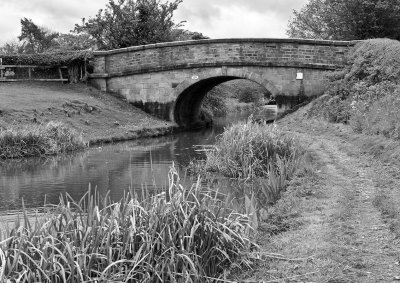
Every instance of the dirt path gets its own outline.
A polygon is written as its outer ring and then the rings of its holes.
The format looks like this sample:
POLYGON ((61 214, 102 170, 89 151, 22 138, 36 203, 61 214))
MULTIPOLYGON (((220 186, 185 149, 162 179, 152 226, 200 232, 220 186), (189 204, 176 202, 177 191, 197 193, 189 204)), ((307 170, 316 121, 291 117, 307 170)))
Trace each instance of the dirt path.
POLYGON ((302 224, 298 227, 264 240, 263 246, 264 252, 280 255, 281 260, 269 255, 255 272, 245 278, 249 282, 400 282, 400 243, 399 239, 400 199, 400 186, 398 170, 375 159, 371 155, 362 153, 362 149, 349 129, 345 127, 336 129, 333 125, 320 125, 295 122, 295 128, 290 120, 282 125, 296 134, 312 155, 317 163, 315 180, 310 187, 312 197, 302 197, 299 206, 295 208, 299 212, 296 220, 302 224))

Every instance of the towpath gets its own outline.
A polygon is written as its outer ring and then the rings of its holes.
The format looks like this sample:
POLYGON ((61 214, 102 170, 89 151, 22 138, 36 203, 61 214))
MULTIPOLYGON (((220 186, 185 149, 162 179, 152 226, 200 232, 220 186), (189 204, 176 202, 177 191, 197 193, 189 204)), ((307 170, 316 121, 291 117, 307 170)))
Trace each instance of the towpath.
POLYGON ((264 238, 261 242, 264 251, 267 255, 254 272, 245 275, 248 282, 400 282, 400 174, 396 158, 386 155, 386 160, 383 159, 385 147, 391 144, 392 149, 397 146, 382 139, 375 140, 355 134, 348 126, 328 124, 323 122, 304 120, 301 112, 286 118, 279 124, 285 129, 295 134, 312 155, 315 164, 313 180, 309 182, 308 194, 299 197, 299 201, 294 209, 297 213, 293 223, 299 223, 287 231, 271 237, 264 238), (375 157, 370 153, 374 153, 381 158, 375 157))

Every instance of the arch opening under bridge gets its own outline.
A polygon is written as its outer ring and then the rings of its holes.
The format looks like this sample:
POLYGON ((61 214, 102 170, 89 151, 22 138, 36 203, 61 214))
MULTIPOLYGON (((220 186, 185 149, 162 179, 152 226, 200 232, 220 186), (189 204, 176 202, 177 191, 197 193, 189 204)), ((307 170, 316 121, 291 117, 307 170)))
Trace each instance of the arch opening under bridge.
POLYGON ((215 75, 215 73, 204 72, 198 75, 195 75, 179 84, 175 90, 175 95, 177 98, 171 109, 170 120, 175 121, 179 126, 190 128, 203 125, 210 122, 206 119, 209 117, 204 117, 201 112, 201 105, 204 98, 211 89, 221 84, 232 80, 245 79, 256 83, 264 88, 266 93, 268 93, 273 97, 278 96, 279 90, 269 81, 262 77, 262 75, 244 71, 239 72, 235 70, 230 71, 229 68, 225 68, 223 74, 215 75))

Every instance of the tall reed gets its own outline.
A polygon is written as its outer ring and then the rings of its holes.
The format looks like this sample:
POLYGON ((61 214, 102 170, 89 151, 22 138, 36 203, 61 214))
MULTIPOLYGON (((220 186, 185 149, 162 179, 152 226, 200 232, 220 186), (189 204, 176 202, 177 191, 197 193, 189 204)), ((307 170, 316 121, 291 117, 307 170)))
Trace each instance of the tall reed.
POLYGON ((0 159, 17 158, 48 155, 52 155, 65 152, 82 149, 87 147, 87 143, 83 140, 82 136, 73 130, 59 122, 50 122, 45 125, 37 125, 21 128, 9 128, 4 130, 0 130, 0 159))
POLYGON ((240 122, 226 129, 224 133, 218 139, 213 149, 207 151, 205 166, 208 171, 215 171, 232 178, 238 178, 244 180, 256 177, 266 177, 271 168, 277 164, 279 159, 289 160, 297 157, 301 152, 296 140, 283 132, 277 126, 254 122, 251 116, 247 122, 240 122))
POLYGON ((251 188, 251 193, 256 194, 258 203, 264 205, 273 203, 280 198, 280 194, 286 187, 287 183, 293 176, 299 165, 304 152, 296 139, 280 130, 276 125, 270 125, 263 123, 257 123, 251 117, 245 122, 241 122, 231 126, 220 136, 213 148, 207 150, 206 155, 206 159, 203 163, 191 166, 198 171, 202 165, 206 171, 221 174, 227 177, 234 178, 245 184, 244 188, 251 188))
POLYGON ((246 235, 249 231, 248 217, 233 210, 214 192, 202 189, 199 181, 189 189, 185 189, 179 182, 179 176, 173 167, 169 174, 169 189, 162 193, 139 201, 132 190, 121 201, 113 203, 108 197, 100 198, 97 193, 88 192, 78 203, 68 196, 60 198, 60 204, 54 207, 46 206, 50 209, 47 214, 33 221, 25 214, 23 222, 18 221, 15 228, 5 233, 2 239, 0 234, 0 281, 39 282, 113 282, 213 282, 222 275, 223 270, 238 259, 249 248, 251 243, 246 235))

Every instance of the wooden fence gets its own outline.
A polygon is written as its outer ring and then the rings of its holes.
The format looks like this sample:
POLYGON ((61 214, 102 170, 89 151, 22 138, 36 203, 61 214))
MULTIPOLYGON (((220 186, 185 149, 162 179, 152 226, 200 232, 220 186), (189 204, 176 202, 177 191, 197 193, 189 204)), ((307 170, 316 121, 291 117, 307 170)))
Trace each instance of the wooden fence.
POLYGON ((61 66, 57 67, 51 66, 45 66, 23 65, 0 65, 0 82, 5 82, 28 81, 51 81, 68 82, 68 66, 61 66))

